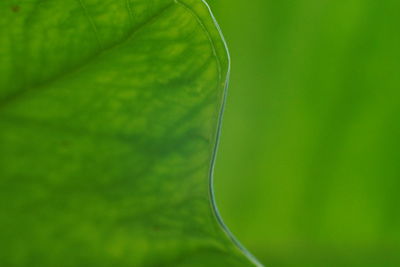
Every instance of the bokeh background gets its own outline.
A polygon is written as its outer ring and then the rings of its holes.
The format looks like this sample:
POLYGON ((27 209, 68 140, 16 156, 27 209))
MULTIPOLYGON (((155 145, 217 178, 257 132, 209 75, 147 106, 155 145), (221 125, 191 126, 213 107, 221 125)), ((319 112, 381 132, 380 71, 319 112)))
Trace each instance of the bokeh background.
POLYGON ((242 243, 267 266, 316 266, 320 267, 341 266, 400 266, 400 15, 400 1, 354 0, 209 0, 229 44, 232 58, 232 75, 215 175, 217 200, 225 222, 242 243))

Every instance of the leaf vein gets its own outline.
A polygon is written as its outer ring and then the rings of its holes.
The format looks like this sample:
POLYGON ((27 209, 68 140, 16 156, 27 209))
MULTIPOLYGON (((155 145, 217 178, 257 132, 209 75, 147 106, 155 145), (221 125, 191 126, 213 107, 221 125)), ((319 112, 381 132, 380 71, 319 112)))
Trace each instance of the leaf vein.
POLYGON ((34 84, 29 87, 23 88, 5 96, 6 97, 0 98, 0 112, 8 106, 23 97, 29 92, 33 90, 38 90, 51 84, 67 76, 77 72, 94 62, 97 58, 106 52, 110 51, 129 40, 139 31, 156 20, 171 8, 176 3, 172 2, 156 13, 151 17, 142 23, 135 27, 121 40, 111 45, 100 50, 79 64, 67 69, 52 77, 44 81, 34 84))
POLYGON ((96 38, 97 42, 98 42, 101 49, 104 49, 103 45, 100 38, 98 30, 93 18, 92 17, 88 11, 87 7, 86 6, 83 1, 84 0, 78 0, 79 3, 82 9, 90 24, 92 28, 96 38))

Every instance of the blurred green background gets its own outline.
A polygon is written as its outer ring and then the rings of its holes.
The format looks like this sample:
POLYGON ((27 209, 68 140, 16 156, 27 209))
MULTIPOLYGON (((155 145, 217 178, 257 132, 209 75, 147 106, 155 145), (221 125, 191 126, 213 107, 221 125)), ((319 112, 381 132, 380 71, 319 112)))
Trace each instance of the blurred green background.
POLYGON ((345 1, 307 0, 303 1, 285 0, 276 1, 266 0, 211 0, 210 3, 225 35, 231 51, 232 61, 232 75, 215 175, 217 199, 223 218, 238 239, 267 266, 400 266, 400 46, 400 1, 355 0, 345 1))

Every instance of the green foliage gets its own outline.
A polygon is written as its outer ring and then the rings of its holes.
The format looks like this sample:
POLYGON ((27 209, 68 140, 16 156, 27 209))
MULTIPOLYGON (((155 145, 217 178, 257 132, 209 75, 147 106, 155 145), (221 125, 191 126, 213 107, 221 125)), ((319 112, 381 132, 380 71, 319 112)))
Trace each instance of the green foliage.
POLYGON ((216 194, 224 219, 238 238, 268 266, 345 267, 393 267, 400 266, 400 141, 400 33, 399 1, 353 0, 326 1, 314 0, 295 1, 289 0, 214 0, 213 9, 229 44, 233 63, 228 101, 225 114, 218 163, 216 167, 216 194))
POLYGON ((228 55, 223 41, 206 4, 199 0, 130 0, 122 1, 108 0, 6 1, 1 2, 0 20, 0 266, 58 266, 247 266, 252 265, 221 224, 212 198, 211 175, 229 65, 228 55))

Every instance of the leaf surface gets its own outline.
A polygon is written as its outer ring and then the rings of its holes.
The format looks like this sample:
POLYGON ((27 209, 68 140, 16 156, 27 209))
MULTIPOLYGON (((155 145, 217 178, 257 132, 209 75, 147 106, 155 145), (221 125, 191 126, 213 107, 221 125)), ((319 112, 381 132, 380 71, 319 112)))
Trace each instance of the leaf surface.
POLYGON ((0 266, 207 266, 247 266, 251 264, 224 227, 215 208, 211 180, 219 126, 229 68, 229 58, 223 41, 207 5, 199 0, 133 0, 119 1, 111 0, 17 1, 5 0, 0 5, 0 227, 0 266))

